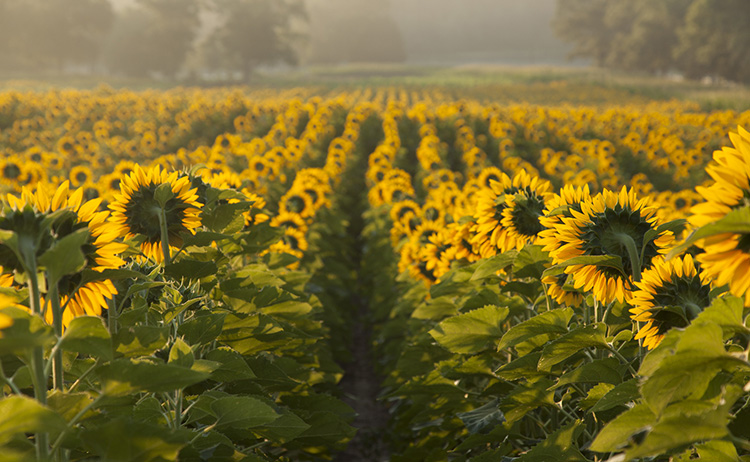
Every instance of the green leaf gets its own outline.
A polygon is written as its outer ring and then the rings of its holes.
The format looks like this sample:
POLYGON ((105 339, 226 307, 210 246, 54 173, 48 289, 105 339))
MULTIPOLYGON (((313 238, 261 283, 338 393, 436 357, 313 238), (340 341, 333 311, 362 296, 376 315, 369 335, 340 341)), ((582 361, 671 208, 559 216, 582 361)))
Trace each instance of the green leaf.
POLYGON ((639 398, 640 394, 638 388, 638 379, 634 378, 617 385, 610 391, 606 394, 591 408, 591 412, 599 412, 604 411, 633 402, 639 398))
POLYGON ((508 423, 513 423, 519 420, 529 412, 543 406, 556 407, 554 396, 554 391, 549 389, 553 384, 552 380, 542 379, 536 382, 517 385, 515 389, 502 399, 500 408, 503 410, 508 423))
POLYGON ((506 380, 515 380, 524 379, 532 381, 538 378, 550 376, 547 372, 538 370, 538 362, 542 355, 541 350, 523 355, 499 368, 496 372, 497 376, 506 380))
POLYGON ((51 286, 55 284, 64 276, 78 272, 83 269, 86 261, 82 249, 89 237, 89 233, 88 228, 82 228, 54 242, 52 246, 38 258, 39 265, 46 269, 48 279, 47 283, 51 286))
POLYGON ((552 334, 563 334, 568 332, 567 326, 574 313, 572 308, 566 307, 545 312, 538 315, 513 327, 503 335, 497 347, 498 351, 507 348, 512 347, 520 343, 541 335, 552 334))
POLYGON ((411 317, 415 319, 437 321, 450 316, 454 316, 459 314, 457 307, 450 297, 441 297, 439 298, 426 300, 422 303, 412 312, 411 317))
MULTIPOLYGON (((48 407, 59 414, 65 421, 70 421, 77 414, 87 407, 93 402, 92 394, 83 392, 79 393, 68 393, 58 390, 53 390, 48 393, 47 400, 48 407)), ((93 414, 94 411, 88 411, 93 414)))
POLYGON ((169 284, 165 282, 146 282, 142 283, 139 283, 131 285, 123 298, 127 298, 132 295, 142 291, 146 291, 152 288, 161 287, 169 284))
POLYGON ((154 198, 163 210, 166 206, 167 202, 175 197, 175 195, 172 189, 172 185, 169 183, 161 183, 156 189, 154 193, 154 198))
POLYGON ((513 265, 513 273, 516 278, 532 278, 540 280, 545 269, 551 262, 551 260, 548 253, 542 250, 542 246, 536 245, 525 245, 518 254, 513 265))
POLYGON ((210 246, 213 242, 220 241, 231 238, 232 234, 227 234, 203 231, 193 234, 189 233, 185 233, 181 236, 183 240, 183 247, 191 247, 189 246, 203 247, 210 246))
POLYGON ((211 261, 202 261, 186 258, 184 258, 176 262, 166 265, 164 271, 165 275, 169 276, 175 279, 179 279, 183 278, 188 279, 201 279, 209 276, 214 275, 218 272, 218 268, 215 262, 211 261))
POLYGON ((89 282, 97 281, 110 280, 137 279, 146 279, 149 277, 140 272, 126 269, 109 269, 99 270, 83 269, 80 285, 84 285, 89 282))
POLYGON ((575 462, 573 461, 587 462, 587 459, 583 456, 575 445, 575 441, 580 433, 583 429, 581 421, 575 421, 560 429, 550 435, 542 442, 537 445, 517 459, 517 462, 575 462))
POLYGON ((740 368, 746 371, 750 370, 748 363, 726 352, 724 348, 722 329, 718 324, 698 322, 690 325, 681 335, 674 355, 665 357, 654 372, 642 385, 641 392, 644 400, 658 416, 669 403, 691 397, 700 397, 718 372, 740 368))
POLYGON ((483 279, 488 277, 495 276, 497 272, 513 264, 519 253, 517 250, 509 250, 507 252, 487 258, 483 259, 479 262, 470 279, 472 281, 483 279))
POLYGON ((741 298, 728 295, 715 299, 692 323, 701 323, 705 322, 718 324, 722 329, 725 340, 737 334, 742 335, 750 334, 750 330, 743 324, 743 316, 744 304, 741 298))
POLYGON ((252 203, 244 201, 230 204, 218 204, 215 208, 206 210, 202 214, 202 224, 211 231, 220 233, 227 232, 238 231, 238 229, 233 229, 237 226, 231 226, 233 222, 241 220, 244 224, 243 212, 248 211, 252 203))
POLYGON ((438 342, 449 351, 456 353, 477 353, 486 349, 494 347, 494 343, 503 336, 502 322, 507 318, 509 311, 506 307, 488 306, 446 319, 428 333, 438 342))
POLYGON ((560 377, 554 387, 556 388, 573 383, 607 383, 615 385, 622 382, 622 378, 619 361, 613 358, 599 359, 586 363, 579 367, 566 373, 560 377))
POLYGON ((578 327, 546 345, 543 350, 542 356, 539 362, 539 369, 549 371, 555 365, 565 360, 586 348, 596 348, 607 349, 608 345, 605 338, 606 326, 603 322, 593 325, 578 327))
POLYGON ((618 270, 624 275, 621 257, 614 255, 606 255, 604 256, 582 256, 569 259, 564 262, 551 267, 544 271, 543 277, 558 275, 564 273, 564 268, 575 265, 596 265, 596 266, 613 268, 618 270))
POLYGON ((0 310, 1 313, 10 317, 13 319, 13 324, 3 329, 0 338, 0 354, 17 353, 22 354, 31 350, 35 347, 45 347, 54 344, 56 340, 52 327, 45 323, 39 316, 35 316, 19 308, 12 307, 8 307, 0 310))
POLYGON ((599 433, 591 444, 590 449, 596 452, 613 452, 625 446, 632 436, 652 426, 656 420, 656 416, 647 405, 640 403, 619 415, 605 426, 599 433))
POLYGON ((278 442, 283 443, 293 440, 309 429, 310 425, 288 409, 280 409, 280 416, 271 422, 265 424, 259 428, 254 428, 253 431, 265 437, 278 442))
POLYGON ((227 428, 242 429, 247 429, 268 424, 279 418, 279 414, 270 406, 258 399, 247 396, 230 396, 218 399, 211 403, 210 407, 216 418, 216 425, 219 430, 227 428))
POLYGON ((206 359, 220 363, 220 367, 212 372, 211 378, 219 382, 229 382, 239 380, 252 379, 257 377, 240 354, 233 350, 227 347, 222 347, 211 351, 206 355, 206 359))
POLYGON ((125 359, 120 359, 100 367, 98 372, 103 384, 103 393, 112 396, 122 396, 142 391, 153 392, 166 392, 181 389, 210 378, 208 372, 197 371, 172 364, 158 364, 144 361, 138 362, 125 359))
POLYGON ((60 415, 31 398, 18 395, 14 395, 0 399, 0 445, 10 440, 16 435, 26 433, 58 432, 64 430, 66 426, 65 420, 60 415))
POLYGON ((141 325, 137 325, 120 329, 114 337, 114 343, 116 352, 126 357, 147 356, 166 346, 169 335, 169 327, 165 327, 141 325))
POLYGON ((209 343, 216 339, 221 334, 227 312, 209 312, 203 310, 196 312, 196 315, 178 327, 178 334, 184 336, 187 342, 193 345, 201 345, 209 343))
POLYGON ((168 363, 188 368, 192 367, 195 360, 194 354, 190 346, 185 341, 178 337, 175 340, 170 350, 168 363))
POLYGON ((667 259, 672 258, 680 254, 699 240, 719 234, 729 233, 744 234, 750 234, 750 207, 746 207, 729 211, 725 216, 713 223, 704 226, 696 230, 681 244, 671 250, 667 256, 667 259))
POLYGON ((492 430, 495 426, 502 424, 505 420, 504 416, 498 405, 498 400, 495 399, 482 406, 471 411, 456 414, 463 422, 469 432, 473 434, 478 433, 487 433, 492 430))
POLYGON ((180 449, 187 444, 187 439, 190 434, 188 430, 173 431, 161 426, 150 424, 145 421, 116 418, 99 425, 81 430, 81 439, 86 448, 92 453, 109 462, 159 462, 169 460, 177 460, 180 449))
POLYGON ((693 401, 687 400, 675 406, 670 406, 665 412, 663 418, 658 421, 647 435, 642 444, 630 449, 626 453, 627 458, 637 458, 668 453, 692 443, 726 437, 729 433, 727 427, 730 417, 729 410, 740 393, 738 388, 733 398, 720 399, 717 407, 706 401, 693 401))
POLYGON ((102 358, 106 360, 112 360, 114 355, 112 341, 108 330, 105 326, 101 318, 90 316, 81 316, 73 319, 66 329, 61 340, 61 347, 63 350, 76 352, 80 354, 85 354, 97 358, 102 358))

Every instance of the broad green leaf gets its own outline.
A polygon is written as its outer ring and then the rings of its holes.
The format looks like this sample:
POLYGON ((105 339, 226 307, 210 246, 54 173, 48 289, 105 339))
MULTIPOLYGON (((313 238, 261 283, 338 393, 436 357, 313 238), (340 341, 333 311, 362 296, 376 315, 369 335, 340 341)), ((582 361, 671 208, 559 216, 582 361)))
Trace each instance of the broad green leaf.
POLYGON ((65 330, 61 342, 61 348, 66 351, 71 351, 107 360, 113 359, 114 352, 111 337, 101 318, 90 316, 81 316, 73 319, 65 330))
POLYGON ((282 302, 260 308, 259 311, 264 314, 278 318, 291 320, 306 317, 313 309, 309 303, 292 300, 282 302))
POLYGON ((680 254, 699 240, 719 234, 729 233, 746 234, 750 234, 750 207, 747 206, 728 212, 725 216, 713 223, 704 226, 691 233, 689 237, 681 244, 670 251, 667 258, 672 258, 680 254))
POLYGON ((255 378, 256 376, 250 368, 243 357, 238 353, 226 347, 222 347, 211 351, 206 355, 206 359, 220 363, 220 367, 212 372, 211 378, 219 382, 229 382, 237 380, 243 380, 255 378))
POLYGON ((279 414, 270 406, 258 399, 248 396, 229 396, 215 400, 211 403, 210 407, 216 417, 216 423, 217 429, 233 428, 236 429, 247 429, 268 424, 279 418, 279 414))
POLYGON ((444 296, 457 296, 462 294, 471 290, 472 285, 468 283, 473 275, 472 266, 462 267, 453 269, 441 278, 440 282, 430 287, 429 292, 432 299, 444 296))
POLYGON ((542 379, 536 382, 524 384, 518 384, 515 389, 502 399, 500 407, 509 423, 513 423, 519 420, 529 412, 543 406, 556 407, 554 399, 554 391, 550 389, 554 382, 546 379, 542 379))
POLYGON ((185 341, 178 337, 175 340, 169 352, 169 363, 187 368, 191 368, 195 360, 194 354, 190 346, 185 341))
POLYGON ((542 354, 541 350, 523 355, 499 368, 495 373, 497 376, 506 380, 515 380, 524 379, 532 381, 538 378, 550 376, 550 373, 543 371, 539 371, 538 364, 542 354))
POLYGON ((167 460, 177 460, 180 449, 187 444, 190 432, 186 430, 174 431, 163 426, 154 425, 141 421, 120 418, 116 418, 105 423, 82 430, 80 436, 85 447, 92 453, 109 462, 159 462, 167 460))
POLYGON ((473 281, 487 278, 488 277, 495 276, 497 272, 509 266, 513 265, 519 253, 517 250, 509 250, 507 252, 487 258, 483 259, 478 263, 476 268, 470 278, 473 281))
MULTIPOLYGON (((51 409, 56 412, 66 421, 70 421, 73 417, 84 409, 93 402, 93 398, 91 394, 86 392, 68 393, 58 390, 53 390, 48 393, 47 400, 47 406, 51 409)), ((95 411, 89 411, 90 414, 95 411)))
POLYGON ((473 434, 478 433, 487 433, 496 426, 501 424, 505 421, 505 417, 499 407, 498 399, 495 399, 482 406, 471 411, 456 414, 463 422, 469 432, 473 434))
POLYGON ((200 247, 210 246, 212 242, 224 240, 232 237, 232 234, 227 234, 202 231, 204 232, 198 232, 194 234, 186 233, 182 234, 183 243, 183 247, 195 246, 200 247))
POLYGON ((310 425, 288 409, 280 409, 280 416, 271 422, 263 425, 259 428, 254 428, 253 431, 265 437, 278 442, 284 443, 294 439, 309 429, 310 425))
POLYGON ((626 458, 636 458, 664 454, 696 442, 723 438, 728 436, 727 425, 730 419, 729 410, 740 393, 738 391, 733 398, 722 399, 717 407, 706 401, 684 401, 678 406, 671 406, 665 410, 664 416, 651 429, 642 443, 626 451, 626 458))
POLYGON ((13 324, 3 329, 0 338, 0 354, 17 353, 21 353, 30 351, 35 347, 41 347, 53 345, 56 339, 52 327, 47 324, 38 316, 34 316, 22 309, 13 307, 7 307, 0 311, 13 319, 13 324))
POLYGON ((192 345, 201 345, 209 343, 216 339, 221 334, 227 312, 210 312, 201 310, 196 312, 194 317, 180 325, 178 329, 178 334, 184 336, 185 340, 192 345))
POLYGON ((620 362, 613 358, 605 358, 592 361, 566 373, 559 378, 554 388, 558 388, 565 385, 573 383, 609 383, 615 385, 622 382, 622 376, 619 370, 620 362))
POLYGON ((435 299, 426 300, 422 303, 412 312, 411 317, 415 319, 439 321, 450 316, 454 316, 459 314, 456 304, 450 299, 452 298, 446 296, 435 299))
POLYGON ((147 291, 150 289, 164 286, 169 284, 165 282, 144 282, 142 283, 138 283, 131 285, 126 293, 124 298, 127 298, 132 295, 142 291, 147 291))
POLYGON ((612 255, 606 255, 604 256, 582 256, 569 259, 564 262, 551 267, 544 271, 543 277, 563 274, 566 267, 577 265, 596 265, 596 266, 613 268, 623 272, 622 260, 620 256, 612 255))
POLYGON ((166 346, 169 335, 169 327, 165 327, 141 325, 138 325, 120 329, 114 337, 114 343, 116 352, 126 357, 147 356, 166 346))
POLYGON ((621 405, 625 405, 638 399, 640 395, 638 388, 638 379, 634 378, 617 385, 610 391, 606 394, 591 408, 591 412, 599 412, 608 410, 621 405))
POLYGON ((215 208, 208 210, 204 210, 201 216, 202 224, 211 231, 220 233, 224 232, 229 233, 238 231, 236 222, 242 220, 244 225, 244 220, 242 217, 242 213, 250 209, 251 202, 241 201, 230 204, 218 204, 215 208))
POLYGON ((86 261, 82 249, 89 237, 89 233, 88 228, 82 228, 54 242, 52 246, 38 258, 39 265, 45 268, 48 276, 48 284, 51 285, 57 284, 60 279, 64 276, 75 273, 83 269, 86 261))
POLYGON ((624 412, 608 423, 599 433, 591 444, 590 449, 596 452, 613 452, 625 446, 633 435, 651 427, 656 422, 656 416, 647 405, 641 403, 624 412))
POLYGON ((593 325, 578 327, 551 342, 544 347, 540 361, 538 366, 540 370, 549 370, 555 365, 565 360, 580 351, 586 348, 596 348, 607 349, 608 345, 605 338, 606 326, 603 322, 593 325))
POLYGON ((568 331, 567 326, 574 313, 572 308, 566 307, 545 312, 538 315, 513 327, 504 334, 501 339, 497 348, 499 350, 511 347, 537 336, 548 334, 564 334, 568 331))
POLYGON ((595 405, 599 401, 610 391, 614 388, 614 385, 607 383, 600 383, 590 388, 588 392, 586 397, 579 402, 579 408, 585 410, 589 409, 595 405))
POLYGON ((715 323, 722 327, 725 340, 737 334, 744 335, 750 334, 750 330, 743 324, 743 314, 744 306, 742 298, 731 296, 724 296, 714 300, 711 305, 704 310, 692 323, 715 323))
POLYGON ((456 353, 477 353, 489 348, 494 348, 494 343, 503 336, 502 322, 507 318, 509 311, 507 307, 487 306, 442 321, 429 333, 437 342, 450 351, 456 353))
POLYGON ((103 384, 103 393, 112 396, 122 396, 142 391, 153 392, 166 392, 181 389, 207 379, 211 375, 207 372, 202 372, 171 364, 158 364, 144 361, 138 362, 124 359, 120 359, 100 367, 98 372, 103 384))
POLYGON ((704 392, 715 375, 722 370, 730 370, 737 367, 750 371, 748 363, 726 352, 724 348, 722 329, 718 324, 694 323, 682 333, 674 355, 665 357, 654 372, 641 386, 641 393, 644 400, 658 416, 669 403, 691 397, 699 397, 704 392))
POLYGON ((552 262, 548 254, 542 250, 542 246, 536 245, 525 245, 518 254, 513 265, 513 275, 517 278, 532 278, 540 280, 546 267, 552 262))
POLYGON ((575 445, 575 441, 583 428, 581 421, 576 421, 558 430, 550 435, 542 442, 537 445, 517 459, 517 462, 587 462, 587 459, 583 456, 575 445))
POLYGON ((65 420, 57 413, 33 399, 25 396, 13 395, 0 399, 0 445, 10 440, 16 435, 26 433, 60 432, 66 427, 65 420))
POLYGON ((168 265, 164 268, 165 275, 178 279, 184 278, 187 279, 201 279, 209 276, 214 275, 218 272, 218 268, 215 262, 211 261, 202 261, 184 258, 176 262, 168 265))

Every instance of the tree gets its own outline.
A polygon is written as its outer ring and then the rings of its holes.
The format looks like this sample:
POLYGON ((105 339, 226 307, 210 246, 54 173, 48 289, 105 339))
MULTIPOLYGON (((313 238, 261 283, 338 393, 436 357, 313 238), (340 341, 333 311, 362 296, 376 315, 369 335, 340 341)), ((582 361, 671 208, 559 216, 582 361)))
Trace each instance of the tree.
POLYGON ((569 57, 592 58, 597 65, 605 65, 612 43, 613 37, 605 20, 608 11, 616 0, 558 0, 556 12, 552 25, 555 32, 561 39, 574 44, 574 48, 569 57))
POLYGON ((261 65, 281 63, 295 64, 297 60, 297 43, 303 37, 297 26, 306 19, 306 11, 301 0, 215 0, 214 7, 220 18, 220 25, 215 28, 205 44, 205 54, 215 57, 214 62, 230 70, 240 72, 243 78, 249 77, 255 68, 261 65))
POLYGON ((695 78, 706 76, 721 77, 732 81, 750 83, 750 28, 747 23, 750 16, 750 3, 746 0, 695 0, 688 9, 684 25, 678 31, 680 42, 674 53, 678 66, 687 76, 695 78))

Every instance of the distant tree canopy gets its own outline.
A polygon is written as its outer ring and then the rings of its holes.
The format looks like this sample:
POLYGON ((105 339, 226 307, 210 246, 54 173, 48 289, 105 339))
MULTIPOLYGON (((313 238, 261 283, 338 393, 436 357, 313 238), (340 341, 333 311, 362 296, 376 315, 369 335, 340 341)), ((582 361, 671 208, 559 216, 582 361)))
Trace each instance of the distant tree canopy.
POLYGON ((722 78, 738 82, 750 83, 750 0, 558 0, 553 26, 559 37, 575 45, 572 56, 591 58, 597 65, 610 68, 657 73, 676 71, 692 78, 708 76, 722 78))
POLYGON ((257 66, 284 62, 295 64, 298 43, 303 37, 298 26, 306 21, 306 13, 303 0, 132 0, 124 10, 118 11, 113 6, 117 0, 0 0, 0 70, 27 72, 31 71, 62 72, 78 70, 82 72, 105 72, 133 76, 156 76, 173 77, 186 70, 186 63, 192 60, 195 67, 227 72, 247 77, 257 66), (210 57, 202 62, 196 62, 195 56, 210 57))

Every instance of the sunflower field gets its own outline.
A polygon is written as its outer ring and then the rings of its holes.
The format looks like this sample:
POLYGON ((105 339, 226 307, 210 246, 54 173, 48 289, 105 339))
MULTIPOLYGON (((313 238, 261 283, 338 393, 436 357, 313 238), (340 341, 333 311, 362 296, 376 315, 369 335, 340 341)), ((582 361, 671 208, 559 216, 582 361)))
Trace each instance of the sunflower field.
POLYGON ((343 91, 312 87, 283 89, 65 90, 0 92, 0 384, 0 461, 204 461, 337 460, 357 433, 355 405, 342 389, 346 364, 362 360, 352 352, 357 324, 367 326, 370 355, 379 377, 379 401, 388 413, 388 429, 380 434, 392 461, 750 461, 750 131, 750 112, 706 111, 691 102, 626 99, 612 89, 581 90, 554 82, 512 91, 515 101, 545 99, 548 104, 516 103, 493 91, 465 93, 459 88, 373 86, 343 91))

